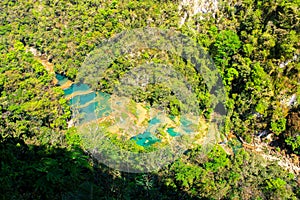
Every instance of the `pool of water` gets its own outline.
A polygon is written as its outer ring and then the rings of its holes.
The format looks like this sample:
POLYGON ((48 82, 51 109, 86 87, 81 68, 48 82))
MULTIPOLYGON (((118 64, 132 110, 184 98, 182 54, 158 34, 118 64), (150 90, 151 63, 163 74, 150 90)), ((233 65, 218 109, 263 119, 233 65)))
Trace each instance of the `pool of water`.
POLYGON ((180 136, 180 133, 179 133, 175 131, 174 132, 174 128, 168 128, 167 131, 169 134, 169 135, 173 137, 180 136))
POLYGON ((175 121, 175 116, 173 115, 169 115, 169 118, 174 121, 175 121))
POLYGON ((64 90, 64 94, 67 96, 73 93, 78 92, 85 92, 91 90, 89 86, 90 85, 78 83, 76 85, 75 83, 73 84, 68 88, 64 90))
POLYGON ((193 123, 192 122, 183 117, 180 118, 180 123, 184 126, 189 126, 193 123))
POLYGON ((192 127, 193 123, 187 119, 183 117, 180 118, 181 127, 185 132, 190 133, 194 131, 192 127))
POLYGON ((100 97, 100 102, 103 103, 107 103, 108 105, 108 100, 110 99, 111 95, 107 93, 100 92, 96 92, 97 96, 100 97))
POLYGON ((147 146, 149 146, 157 142, 160 142, 160 139, 156 138, 150 131, 153 126, 161 122, 159 118, 157 117, 155 117, 148 121, 148 126, 145 132, 139 134, 131 138, 132 139, 134 139, 138 145, 146 147, 147 146))
MULTIPOLYGON (((74 105, 78 105, 79 107, 77 111, 80 113, 80 117, 79 122, 81 124, 106 116, 110 115, 112 111, 111 106, 109 101, 111 97, 109 94, 101 92, 91 92, 86 94, 86 92, 91 91, 91 88, 86 84, 74 83, 68 88, 63 90, 66 97, 67 96, 76 93, 76 96, 73 96, 69 101, 71 108, 75 109, 74 105)), ((158 124, 162 122, 158 117, 154 117, 148 121, 148 127, 144 132, 132 137, 131 139, 136 141, 136 144, 146 147, 161 141, 156 136, 152 134, 150 130, 154 128, 158 124)), ((190 132, 194 131, 189 127, 192 125, 192 122, 182 117, 180 121, 183 131, 190 132)), ((56 77, 59 82, 59 86, 64 84, 69 80, 64 76, 57 74, 56 77)), ((179 136, 180 134, 173 129, 175 128, 168 128, 167 131, 171 137, 179 136)), ((174 116, 169 116, 173 121, 175 118, 174 116)), ((117 102, 118 106, 122 102, 117 102)))
POLYGON ((96 120, 97 118, 96 113, 95 115, 94 111, 97 105, 97 102, 93 103, 92 103, 85 107, 81 108, 78 110, 80 114, 80 116, 79 123, 81 124, 86 123, 93 120, 96 120))
POLYGON ((58 80, 58 84, 61 85, 65 84, 68 80, 69 79, 65 76, 60 74, 56 74, 56 79, 58 80))
POLYGON ((160 142, 160 139, 157 138, 149 132, 147 131, 143 132, 145 133, 138 134, 138 135, 131 138, 132 139, 136 141, 136 145, 137 144, 141 146, 145 146, 144 147, 150 146, 155 143, 158 142, 160 142))
POLYGON ((152 118, 150 121, 149 119, 149 124, 150 126, 153 125, 157 124, 161 122, 158 118, 159 117, 156 117, 152 118))
POLYGON ((98 102, 93 102, 84 107, 79 108, 78 111, 81 114, 80 119, 80 124, 85 123, 90 121, 95 120, 102 117, 108 116, 112 111, 110 107, 108 106, 106 106, 98 102))
POLYGON ((92 92, 88 94, 74 96, 73 98, 69 100, 69 103, 72 105, 83 105, 95 99, 96 95, 96 93, 94 92, 92 92))

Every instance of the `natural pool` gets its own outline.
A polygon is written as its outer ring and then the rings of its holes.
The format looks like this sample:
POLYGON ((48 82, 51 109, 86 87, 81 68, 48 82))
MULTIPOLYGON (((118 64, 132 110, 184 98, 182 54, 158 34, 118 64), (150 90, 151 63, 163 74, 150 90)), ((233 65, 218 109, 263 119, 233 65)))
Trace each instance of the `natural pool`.
MULTIPOLYGON (((79 124, 81 124, 107 116, 111 114, 112 110, 109 101, 111 97, 109 94, 101 92, 93 92, 89 86, 90 85, 79 83, 74 83, 69 87, 63 90, 66 97, 73 97, 69 99, 69 103, 72 109, 77 109, 77 111, 80 115, 79 124)), ((155 143, 160 141, 152 132, 156 130, 158 124, 162 121, 156 116, 148 121, 148 126, 144 132, 130 138, 136 141, 136 144, 146 147, 146 146, 150 146, 155 143)), ((180 122, 182 130, 189 133, 194 131, 190 128, 193 123, 185 118, 181 118, 180 122)), ((58 80, 58 84, 61 85, 65 84, 68 80, 65 76, 57 74, 56 77, 58 80)), ((180 133, 175 131, 174 128, 167 128, 166 132, 172 137, 180 136, 180 133)), ((174 121, 175 117, 171 115, 170 119, 174 121)))
POLYGON ((161 141, 156 136, 152 134, 150 128, 151 130, 154 126, 155 125, 161 122, 158 118, 159 117, 155 117, 150 120, 149 120, 147 129, 144 132, 137 135, 131 138, 131 139, 135 140, 138 145, 143 146, 149 146, 155 143, 161 141))
POLYGON ((168 128, 167 131, 169 134, 169 135, 173 137, 180 136, 180 133, 179 133, 175 131, 174 132, 174 128, 168 128))
MULTIPOLYGON (((155 117, 150 120, 149 120, 147 129, 144 132, 137 135, 131 138, 131 139, 136 140, 136 143, 141 146, 149 146, 157 142, 160 142, 160 138, 159 140, 155 135, 152 134, 150 130, 157 124, 158 124, 162 121, 157 117, 155 117)), ((175 131, 174 128, 167 128, 166 132, 172 137, 180 136, 180 133, 175 131)))
POLYGON ((58 74, 56 74, 56 79, 58 80, 58 84, 60 85, 64 85, 68 80, 69 79, 65 76, 58 74))
POLYGON ((145 131, 144 133, 140 134, 136 135, 138 136, 133 136, 131 139, 136 141, 136 145, 137 144, 141 146, 145 146, 144 147, 150 146, 155 143, 158 142, 160 142, 160 139, 156 138, 153 134, 150 133, 152 132, 145 131))
MULTIPOLYGON (((83 115, 80 119, 79 122, 81 124, 103 117, 108 116, 112 111, 112 110, 109 103, 109 95, 105 93, 99 92, 93 92, 86 95, 82 95, 74 96, 71 100, 77 97, 77 104, 79 105, 78 110, 79 113, 83 115)), ((71 106, 77 105, 75 100, 72 102, 70 101, 71 106)))
POLYGON ((152 125, 153 125, 157 124, 161 122, 158 118, 159 117, 156 117, 152 118, 149 122, 150 127, 152 125))
POLYGON ((75 96, 69 100, 69 103, 72 105, 84 105, 91 101, 95 99, 96 95, 96 93, 95 92, 91 92, 91 93, 80 95, 75 96))
POLYGON ((193 123, 189 120, 184 117, 181 117, 180 120, 181 127, 186 133, 190 133, 194 131, 192 127, 193 123))
POLYGON ((66 97, 67 96, 72 94, 76 92, 87 92, 91 90, 90 87, 86 84, 75 83, 73 84, 68 88, 64 89, 64 93, 66 97))

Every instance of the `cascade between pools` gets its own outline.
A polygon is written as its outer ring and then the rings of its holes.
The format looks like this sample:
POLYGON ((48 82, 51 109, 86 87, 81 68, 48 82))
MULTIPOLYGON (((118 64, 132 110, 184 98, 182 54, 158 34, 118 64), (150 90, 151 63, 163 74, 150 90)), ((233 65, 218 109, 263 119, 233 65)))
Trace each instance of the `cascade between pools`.
MULTIPOLYGON (((71 108, 77 107, 75 108, 78 110, 76 111, 85 116, 79 120, 79 124, 83 124, 101 118, 109 116, 112 112, 111 103, 109 102, 111 95, 107 93, 92 90, 89 85, 81 83, 74 83, 64 76, 56 73, 57 84, 63 89, 65 97, 68 101, 71 108), (94 111, 97 110, 97 112, 94 111)), ((138 134, 132 136, 130 139, 134 140, 138 145, 146 147, 151 145, 157 142, 161 142, 161 140, 155 136, 151 130, 157 128, 157 124, 161 123, 162 120, 165 120, 157 117, 148 120, 148 126, 145 131, 138 134)), ((182 118, 179 120, 183 131, 187 133, 190 133, 194 131, 190 126, 192 123, 188 119, 182 118)), ((180 136, 180 129, 170 126, 172 127, 167 127, 165 132, 169 134, 170 137, 180 136)), ((174 120, 174 117, 171 116, 167 119, 170 121, 174 120)))

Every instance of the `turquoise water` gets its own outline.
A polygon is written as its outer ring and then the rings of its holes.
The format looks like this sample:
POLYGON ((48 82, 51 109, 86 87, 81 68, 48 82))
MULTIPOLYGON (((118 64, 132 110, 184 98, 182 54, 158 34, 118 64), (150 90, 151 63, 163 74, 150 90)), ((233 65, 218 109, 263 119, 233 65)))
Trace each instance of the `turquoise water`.
POLYGON ((184 126, 189 126, 193 123, 192 122, 183 117, 180 118, 180 123, 184 126))
POLYGON ((149 146, 155 143, 160 141, 160 139, 156 138, 150 131, 150 130, 154 125, 160 123, 161 121, 157 118, 159 117, 155 117, 148 121, 148 123, 149 123, 147 128, 145 132, 139 134, 131 138, 132 139, 134 139, 138 145, 146 147, 147 146, 149 146))
POLYGON ((100 98, 96 101, 100 103, 96 105, 96 110, 95 110, 97 114, 98 118, 110 115, 112 111, 109 100, 110 100, 110 95, 106 93, 101 92, 97 92, 97 97, 99 97, 100 98))
MULTIPOLYGON (((82 124, 111 114, 112 110, 109 102, 110 96, 109 94, 101 92, 92 92, 88 94, 79 95, 72 98, 69 102, 72 109, 72 105, 79 103, 79 105, 83 105, 87 104, 87 106, 79 108, 79 113, 82 115, 80 120, 79 118, 79 123, 82 124), (96 102, 91 102, 94 98, 98 98, 96 102), (90 102, 90 104, 87 103, 90 102)), ((131 139, 136 141, 136 144, 145 147, 151 146, 153 144, 162 141, 155 136, 149 131, 153 126, 161 122, 157 117, 155 117, 149 120, 149 124, 145 132, 144 132, 132 137, 131 139)), ((68 88, 64 90, 64 94, 67 96, 76 92, 84 92, 92 90, 87 84, 82 84, 73 84, 68 88)), ((194 131, 192 127, 193 123, 187 119, 183 117, 180 118, 181 127, 185 132, 189 133, 194 131)), ((231 141, 227 143, 232 149, 235 154, 242 146, 240 142, 236 140, 237 141, 231 141)), ((64 84, 69 80, 64 76, 56 73, 56 77, 60 86, 64 84)), ((168 134, 173 137, 180 136, 180 133, 175 131, 174 128, 168 128, 167 131, 168 134)), ((176 116, 169 116, 170 119, 174 121, 176 116)), ((118 105, 122 104, 122 102, 117 102, 118 105)), ((150 109, 149 105, 147 108, 150 109)))
POLYGON ((161 122, 160 121, 157 117, 155 117, 149 121, 149 125, 153 125, 161 122))
POLYGON ((194 131, 191 127, 193 124, 192 122, 183 117, 180 118, 181 127, 185 132, 190 133, 194 131))
POLYGON ((169 115, 169 118, 174 121, 175 120, 175 116, 173 115, 169 115))
POLYGON ((56 79, 58 80, 58 84, 61 85, 65 84, 68 80, 69 79, 65 76, 60 74, 56 74, 56 79))
POLYGON ((108 100, 109 100, 111 95, 107 93, 100 92, 96 92, 97 96, 100 96, 101 98, 100 102, 104 103, 108 103, 107 104, 109 107, 108 100))
POLYGON ((67 96, 75 92, 82 91, 80 92, 85 92, 91 90, 89 86, 87 84, 83 84, 77 83, 78 84, 73 84, 68 88, 64 90, 65 95, 67 96))
POLYGON ((94 111, 96 107, 97 105, 98 107, 98 102, 94 102, 96 103, 92 103, 85 107, 79 109, 78 112, 83 116, 80 116, 79 123, 81 124, 97 119, 97 117, 95 113, 94 112, 94 111))
MULTIPOLYGON (((150 130, 154 125, 160 123, 161 121, 157 118, 159 117, 155 117, 150 120, 147 128, 145 132, 143 133, 141 133, 131 138, 132 139, 134 139, 138 145, 146 147, 147 146, 149 146, 157 142, 160 142, 160 140, 153 135, 150 131, 150 130)), ((190 127, 193 123, 185 118, 181 118, 180 120, 182 127, 182 128, 185 132, 189 133, 193 132, 192 128, 190 127)), ((168 134, 173 137, 180 136, 180 133, 175 131, 174 128, 168 128, 167 131, 168 134)), ((175 119, 175 118, 176 117, 172 118, 175 119)))
POLYGON ((145 132, 131 138, 132 139, 136 141, 136 145, 137 144, 141 146, 145 146, 144 147, 150 146, 155 143, 158 142, 160 142, 160 139, 157 138, 149 132, 147 131, 145 131, 145 132))
POLYGON ((175 137, 176 136, 180 136, 180 133, 179 133, 175 131, 174 132, 174 128, 168 128, 167 131, 168 132, 170 136, 175 137))
MULTIPOLYGON (((81 106, 85 105, 87 106, 78 108, 78 111, 80 115, 79 123, 82 124, 106 116, 110 115, 112 111, 111 106, 109 102, 110 98, 109 94, 101 92, 92 92, 87 94, 77 95, 72 98, 69 101, 71 108, 75 105, 81 106), (95 102, 92 101, 95 100, 95 102)), ((158 117, 155 117, 150 120, 147 128, 144 132, 132 137, 131 139, 136 141, 136 144, 146 147, 161 141, 157 137, 150 132, 153 127, 161 122, 158 117)), ((92 90, 87 84, 83 84, 77 83, 78 84, 73 84, 68 88, 64 90, 65 97, 66 96, 70 95, 76 92, 84 92, 92 90)), ((186 132, 192 132, 192 129, 188 128, 193 124, 188 120, 184 118, 181 118, 180 121, 183 127, 186 132)), ((59 82, 59 86, 64 84, 69 80, 65 76, 57 74, 56 77, 59 82)), ((181 134, 173 130, 175 128, 168 128, 167 131, 172 137, 178 136, 181 134)), ((175 118, 174 116, 169 116, 173 121, 175 118)), ((123 102, 117 102, 117 104, 121 104, 123 102)))
POLYGON ((72 105, 76 104, 83 105, 95 99, 96 95, 95 91, 94 93, 93 91, 92 93, 81 95, 76 96, 69 100, 69 103, 72 105))
POLYGON ((100 92, 94 93, 96 92, 92 92, 92 93, 85 95, 80 95, 76 96, 70 100, 71 106, 72 108, 73 103, 79 103, 79 105, 83 105, 91 101, 97 97, 99 97, 99 99, 97 99, 97 101, 89 103, 88 105, 84 107, 79 107, 78 112, 82 115, 79 120, 80 124, 106 116, 108 116, 112 111, 109 102, 110 95, 100 92))

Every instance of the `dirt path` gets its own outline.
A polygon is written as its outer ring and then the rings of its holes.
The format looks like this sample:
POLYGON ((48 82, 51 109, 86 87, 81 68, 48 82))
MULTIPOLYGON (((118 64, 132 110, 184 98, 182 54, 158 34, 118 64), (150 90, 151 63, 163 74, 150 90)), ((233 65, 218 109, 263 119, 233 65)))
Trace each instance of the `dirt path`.
MULTIPOLYGON (((42 55, 41 54, 38 50, 32 47, 27 47, 28 51, 30 51, 34 56, 34 58, 40 62, 50 74, 55 74, 54 67, 55 66, 51 63, 42 55)), ((54 75, 53 82, 55 85, 58 84, 58 81, 54 75)))

